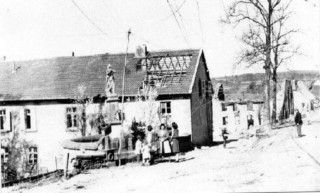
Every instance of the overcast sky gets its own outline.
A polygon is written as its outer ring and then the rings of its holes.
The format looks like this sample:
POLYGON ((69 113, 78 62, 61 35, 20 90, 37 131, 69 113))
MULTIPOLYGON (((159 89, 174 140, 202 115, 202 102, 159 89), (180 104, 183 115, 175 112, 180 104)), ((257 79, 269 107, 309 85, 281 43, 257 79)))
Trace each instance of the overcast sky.
MULTIPOLYGON (((251 69, 237 67, 234 71, 232 67, 241 45, 238 39, 241 29, 236 29, 219 23, 220 18, 225 15, 224 9, 230 1, 224 0, 198 0, 199 12, 196 0, 170 0, 172 9, 180 8, 176 14, 179 24, 175 19, 166 0, 41 0, 0 0, 1 4, 0 11, 0 57, 6 56, 7 61, 13 61, 55 57, 60 56, 70 56, 73 50, 76 56, 106 53, 114 53, 125 52, 126 44, 126 33, 130 27, 133 33, 130 37, 129 51, 134 52, 136 46, 140 44, 146 44, 149 50, 162 50, 196 48, 204 48, 211 77, 237 74, 247 72, 257 72, 262 70, 261 65, 251 69)), ((294 58, 289 66, 284 66, 280 70, 287 70, 287 67, 291 70, 319 70, 320 58, 320 6, 315 6, 311 3, 305 3, 305 0, 294 0, 292 9, 297 13, 292 17, 290 25, 301 29, 302 33, 295 35, 293 39, 296 44, 301 46, 300 52, 303 54, 294 58)))

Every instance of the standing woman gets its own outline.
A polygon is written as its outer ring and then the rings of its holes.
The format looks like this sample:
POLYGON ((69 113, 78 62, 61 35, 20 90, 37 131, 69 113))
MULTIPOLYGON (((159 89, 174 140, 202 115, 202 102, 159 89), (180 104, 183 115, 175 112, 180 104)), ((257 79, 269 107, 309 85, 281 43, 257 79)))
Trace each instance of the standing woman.
POLYGON ((179 135, 178 125, 174 122, 172 124, 173 131, 172 132, 171 141, 172 149, 172 153, 175 153, 176 155, 175 161, 178 162, 179 160, 179 151, 180 153, 179 147, 179 143, 178 139, 179 135))
POLYGON ((159 145, 160 147, 159 154, 162 155, 165 153, 164 145, 165 143, 168 139, 168 133, 166 129, 165 124, 162 123, 160 126, 160 130, 158 135, 159 139, 159 145))

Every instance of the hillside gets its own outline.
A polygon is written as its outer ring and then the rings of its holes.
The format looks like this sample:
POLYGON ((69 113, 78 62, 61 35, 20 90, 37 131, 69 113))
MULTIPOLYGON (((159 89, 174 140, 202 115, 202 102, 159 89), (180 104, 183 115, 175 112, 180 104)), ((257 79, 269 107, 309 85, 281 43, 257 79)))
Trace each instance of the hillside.
MULTIPOLYGON (((291 71, 289 72, 279 72, 278 74, 279 80, 289 79, 304 80, 315 80, 320 78, 320 76, 319 72, 315 71, 291 71)), ((217 82, 226 81, 238 81, 242 82, 253 81, 263 81, 265 74, 263 73, 254 73, 256 74, 250 73, 246 73, 248 74, 244 74, 231 76, 217 77, 213 78, 214 81, 219 81, 217 82)))
MULTIPOLYGON (((249 74, 245 74, 232 76, 218 77, 212 79, 213 85, 215 85, 218 83, 223 83, 224 92, 226 97, 226 101, 235 101, 244 100, 263 101, 263 89, 264 89, 263 85, 265 74, 263 73, 257 73, 255 74, 251 73, 249 74)), ((312 83, 319 79, 320 79, 320 76, 319 72, 311 71, 291 71, 289 72, 279 72, 278 86, 280 86, 283 81, 287 79, 292 80, 302 80, 307 87, 307 88, 311 88, 312 83)))

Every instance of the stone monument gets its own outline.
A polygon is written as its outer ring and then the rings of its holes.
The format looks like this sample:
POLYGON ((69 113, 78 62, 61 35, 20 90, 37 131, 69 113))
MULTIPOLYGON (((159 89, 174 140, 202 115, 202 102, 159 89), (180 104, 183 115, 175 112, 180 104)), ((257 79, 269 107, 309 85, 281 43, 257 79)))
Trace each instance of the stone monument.
POLYGON ((113 125, 116 124, 120 124, 121 122, 121 120, 119 120, 119 114, 118 116, 119 110, 119 101, 118 94, 115 93, 115 83, 114 72, 115 72, 112 67, 111 64, 108 64, 106 71, 106 86, 105 90, 107 98, 107 99, 105 102, 104 110, 106 115, 107 115, 107 121, 106 119, 107 124, 113 125))

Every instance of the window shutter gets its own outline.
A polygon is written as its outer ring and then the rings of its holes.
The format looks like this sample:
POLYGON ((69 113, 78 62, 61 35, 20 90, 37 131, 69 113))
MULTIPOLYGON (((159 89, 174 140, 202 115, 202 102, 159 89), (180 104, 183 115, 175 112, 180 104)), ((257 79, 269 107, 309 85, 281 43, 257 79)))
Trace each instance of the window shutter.
POLYGON ((32 131, 33 130, 37 130, 37 122, 36 119, 37 121, 36 113, 36 109, 34 108, 30 108, 30 112, 31 126, 32 131))
POLYGON ((205 81, 205 87, 206 97, 208 98, 210 96, 209 93, 209 81, 205 81))
POLYGON ((23 115, 24 119, 24 127, 26 130, 28 126, 27 125, 27 109, 24 109, 24 117, 23 115))
POLYGON ((199 79, 198 82, 198 92, 200 98, 202 95, 202 88, 201 79, 199 79))
POLYGON ((10 123, 12 119, 11 118, 11 113, 12 115, 11 111, 10 111, 6 109, 5 112, 6 113, 5 117, 4 126, 4 130, 9 131, 11 131, 10 125, 12 125, 10 123))
POLYGON ((72 127, 71 126, 71 117, 69 113, 68 115, 69 111, 71 111, 70 108, 66 108, 65 111, 65 118, 66 128, 72 127))

